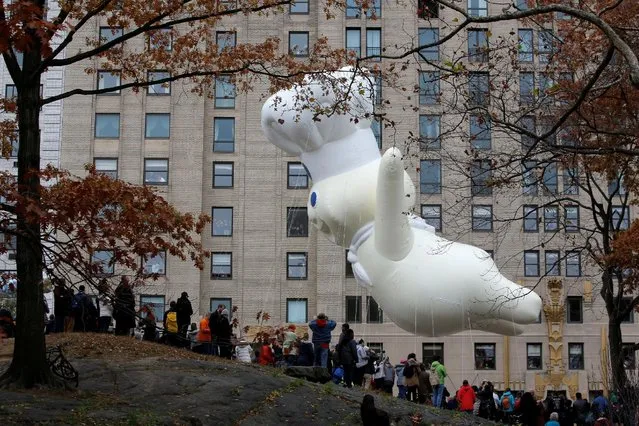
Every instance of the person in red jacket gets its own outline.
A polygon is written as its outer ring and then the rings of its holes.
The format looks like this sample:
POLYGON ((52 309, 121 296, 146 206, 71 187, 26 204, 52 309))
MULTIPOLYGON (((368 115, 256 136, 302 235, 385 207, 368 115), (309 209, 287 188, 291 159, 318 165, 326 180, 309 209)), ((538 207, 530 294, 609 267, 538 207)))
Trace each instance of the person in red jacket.
POLYGON ((274 357, 273 352, 268 341, 265 341, 262 346, 261 349, 259 357, 259 361, 258 361, 260 365, 268 365, 273 366, 274 364, 274 357))
POLYGON ((476 398, 475 392, 469 384, 467 380, 463 380, 463 384, 460 388, 457 393, 457 398, 459 405, 459 410, 464 412, 471 413, 473 412, 473 408, 476 398))

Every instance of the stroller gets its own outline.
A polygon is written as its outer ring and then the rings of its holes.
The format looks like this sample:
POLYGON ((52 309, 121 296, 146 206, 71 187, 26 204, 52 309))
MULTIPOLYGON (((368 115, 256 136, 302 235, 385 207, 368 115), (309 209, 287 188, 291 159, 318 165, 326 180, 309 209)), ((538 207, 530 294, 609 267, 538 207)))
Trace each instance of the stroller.
POLYGON ((14 330, 15 326, 11 312, 5 309, 0 309, 0 337, 6 338, 10 338, 14 337, 14 330))

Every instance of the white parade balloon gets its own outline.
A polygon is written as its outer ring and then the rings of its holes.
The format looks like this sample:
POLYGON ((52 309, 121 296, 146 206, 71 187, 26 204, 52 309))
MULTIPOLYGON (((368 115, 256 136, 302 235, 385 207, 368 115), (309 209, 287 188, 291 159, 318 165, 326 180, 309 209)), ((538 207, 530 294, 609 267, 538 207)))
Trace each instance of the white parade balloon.
POLYGON ((307 205, 309 219, 318 230, 337 245, 349 249, 348 259, 359 284, 367 288, 386 314, 402 329, 422 336, 443 336, 469 329, 476 329, 507 335, 521 334, 521 325, 537 322, 543 303, 536 293, 512 282, 502 275, 489 254, 480 248, 447 240, 435 234, 434 228, 415 215, 408 213, 415 203, 415 189, 412 181, 405 171, 400 150, 391 147, 381 158, 371 127, 373 77, 354 75, 348 68, 343 70, 307 80, 304 85, 280 91, 268 99, 262 109, 262 128, 269 141, 290 154, 298 155, 310 174, 313 184, 307 205), (336 93, 347 94, 348 109, 335 111, 336 93))

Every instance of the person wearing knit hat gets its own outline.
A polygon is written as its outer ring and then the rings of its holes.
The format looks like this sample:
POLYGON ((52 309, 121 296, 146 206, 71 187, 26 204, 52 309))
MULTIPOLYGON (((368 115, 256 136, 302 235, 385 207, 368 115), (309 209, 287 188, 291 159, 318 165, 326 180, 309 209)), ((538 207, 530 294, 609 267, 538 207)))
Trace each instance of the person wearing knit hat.
POLYGON ((312 342, 314 346, 314 365, 324 367, 322 368, 327 368, 328 360, 329 348, 331 340, 331 332, 336 328, 336 322, 328 319, 324 313, 319 313, 316 319, 309 323, 309 328, 313 331, 312 342))
POLYGON ((231 358, 231 325, 229 321, 229 313, 228 309, 223 309, 220 315, 220 320, 217 329, 217 340, 219 347, 219 352, 221 357, 231 358))

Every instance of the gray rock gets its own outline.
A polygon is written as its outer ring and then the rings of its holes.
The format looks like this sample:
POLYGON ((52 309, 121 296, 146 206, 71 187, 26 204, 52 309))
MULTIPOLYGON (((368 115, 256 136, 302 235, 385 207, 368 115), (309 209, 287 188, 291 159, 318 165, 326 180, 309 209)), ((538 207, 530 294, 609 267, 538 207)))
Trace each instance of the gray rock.
POLYGON ((315 383, 319 383, 323 384, 328 382, 332 379, 331 375, 326 368, 318 367, 296 366, 292 366, 284 369, 284 374, 292 377, 299 378, 303 378, 310 382, 315 383))

